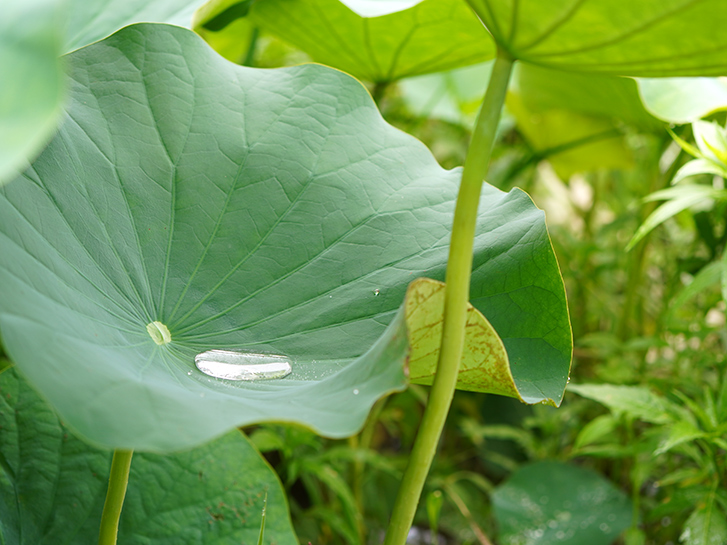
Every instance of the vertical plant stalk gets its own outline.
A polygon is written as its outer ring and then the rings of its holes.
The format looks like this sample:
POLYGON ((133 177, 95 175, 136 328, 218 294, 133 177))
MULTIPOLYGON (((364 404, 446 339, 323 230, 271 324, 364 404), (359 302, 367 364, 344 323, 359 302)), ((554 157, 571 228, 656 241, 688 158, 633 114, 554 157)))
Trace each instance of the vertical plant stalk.
POLYGON ((240 58, 238 63, 242 66, 250 67, 254 67, 255 63, 255 58, 257 51, 257 46, 260 33, 259 27, 256 26, 252 29, 249 41, 248 47, 244 56, 240 58))
POLYGON ((454 393, 464 344, 467 305, 469 300, 470 281, 473 256, 473 246, 481 188, 488 169, 493 145, 512 70, 513 60, 504 52, 498 51, 486 93, 480 110, 467 154, 455 210, 446 276, 443 331, 436 374, 429 398, 412 451, 395 503, 384 545, 404 545, 444 426, 454 393))
POLYGON ((115 450, 113 456, 109 480, 109 484, 101 520, 99 539, 99 545, 115 545, 117 541, 118 526, 125 495, 126 493, 130 468, 133 451, 129 450, 115 450))

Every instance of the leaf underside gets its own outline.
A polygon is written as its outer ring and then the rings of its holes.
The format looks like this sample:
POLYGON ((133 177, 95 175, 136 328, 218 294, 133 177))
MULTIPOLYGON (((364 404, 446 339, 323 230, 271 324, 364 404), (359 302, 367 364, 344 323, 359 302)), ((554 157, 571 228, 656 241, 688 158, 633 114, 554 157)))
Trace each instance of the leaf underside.
POLYGON ((723 30, 727 24, 727 5, 721 0, 652 0, 635 3, 628 0, 616 0, 543 2, 539 0, 468 0, 500 47, 519 60, 539 65, 566 70, 637 76, 691 76, 724 75, 727 65, 724 51, 727 46, 727 36, 723 30))

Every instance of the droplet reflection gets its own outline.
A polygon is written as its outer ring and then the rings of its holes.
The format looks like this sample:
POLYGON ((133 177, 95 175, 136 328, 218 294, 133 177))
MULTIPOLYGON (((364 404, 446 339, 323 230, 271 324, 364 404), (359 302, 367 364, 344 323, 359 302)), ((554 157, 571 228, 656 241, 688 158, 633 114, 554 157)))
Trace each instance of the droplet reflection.
POLYGON ((286 356, 270 354, 251 353, 223 350, 210 350, 198 354, 195 358, 195 364, 199 370, 209 376, 228 380, 243 381, 253 381, 283 378, 292 372, 291 359, 286 356))

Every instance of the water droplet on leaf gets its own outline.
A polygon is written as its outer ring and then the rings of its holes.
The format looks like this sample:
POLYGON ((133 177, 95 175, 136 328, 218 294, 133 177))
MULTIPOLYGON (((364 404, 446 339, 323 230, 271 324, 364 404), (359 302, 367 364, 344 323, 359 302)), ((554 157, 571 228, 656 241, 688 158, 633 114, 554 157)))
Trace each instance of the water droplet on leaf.
POLYGON ((209 376, 228 380, 243 381, 251 381, 283 378, 292 372, 291 359, 283 355, 251 353, 223 350, 211 350, 198 354, 195 358, 195 363, 198 369, 209 376))
POLYGON ((358 389, 354 389, 353 392, 354 395, 358 395, 359 394, 359 390, 358 389))

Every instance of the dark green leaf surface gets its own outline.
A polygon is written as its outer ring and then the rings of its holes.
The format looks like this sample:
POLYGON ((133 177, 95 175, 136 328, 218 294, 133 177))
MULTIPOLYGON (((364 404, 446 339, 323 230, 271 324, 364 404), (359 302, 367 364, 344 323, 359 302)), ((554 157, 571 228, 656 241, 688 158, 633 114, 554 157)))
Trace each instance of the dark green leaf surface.
POLYGON ((594 472, 554 461, 543 461, 521 468, 504 484, 495 491, 492 497, 494 514, 500 529, 500 544, 505 545, 548 545, 552 544, 573 545, 609 545, 631 522, 631 506, 627 497, 606 480, 594 472))
POLYGON ((727 35, 723 30, 727 24, 727 4, 722 0, 647 0, 636 2, 629 0, 568 0, 556 2, 544 2, 540 0, 468 0, 500 46, 517 59, 539 65, 568 70, 639 76, 723 75, 727 69, 727 58, 724 54, 727 43, 727 35))
MULTIPOLYGON (((403 315, 392 322, 409 282, 420 275, 442 278, 459 171, 442 171, 423 144, 385 124, 362 85, 340 72, 315 65, 276 70, 256 70, 234 66, 219 57, 191 32, 164 25, 136 25, 70 56, 72 102, 60 133, 24 177, 9 184, 0 194, 0 323, 8 354, 72 427, 101 445, 148 450, 174 450, 201 443, 237 425, 266 421, 296 421, 332 437, 355 433, 377 397, 405 386, 404 368, 407 346, 403 315), (194 355, 213 348, 281 353, 293 358, 293 373, 285 379, 238 383, 211 379, 194 368, 194 355), (156 320, 168 326, 172 342, 158 346, 147 333, 147 325, 156 320)), ((562 283, 541 213, 523 192, 503 193, 487 185, 482 200, 473 289, 475 303, 495 327, 530 391, 524 393, 561 400, 570 360, 570 334, 562 283)))
POLYGON ((358 78, 376 82, 386 82, 420 74, 432 73, 485 61, 494 56, 494 45, 486 30, 468 6, 461 0, 426 0, 409 9, 381 17, 361 17, 337 0, 265 0, 254 5, 250 12, 252 20, 266 30, 301 49, 317 61, 345 71, 358 78))
MULTIPOLYGON (((119 545, 168 544, 191 543, 217 545, 253 543, 259 531, 264 497, 267 493, 266 537, 279 545, 297 543, 289 518, 284 493, 277 477, 243 434, 234 431, 207 445, 175 455, 134 454, 130 478, 119 530, 119 545)), ((112 452, 90 447, 71 435, 47 404, 11 369, 0 373, 0 488, 0 542, 17 545, 90 545, 98 542, 99 523, 105 497, 112 452)))

